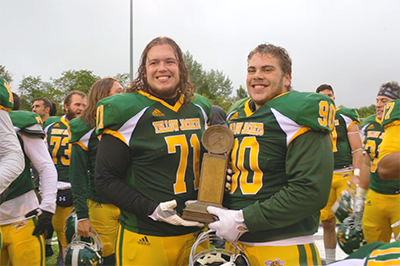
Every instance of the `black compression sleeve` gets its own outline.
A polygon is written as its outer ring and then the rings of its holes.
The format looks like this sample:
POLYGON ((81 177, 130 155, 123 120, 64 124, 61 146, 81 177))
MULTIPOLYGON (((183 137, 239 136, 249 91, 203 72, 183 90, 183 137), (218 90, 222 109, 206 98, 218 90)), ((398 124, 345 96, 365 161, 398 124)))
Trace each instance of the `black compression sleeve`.
POLYGON ((125 177, 126 172, 130 165, 132 157, 130 148, 120 140, 108 134, 104 134, 99 144, 96 158, 95 175, 95 180, 96 190, 99 196, 109 201, 121 209, 141 216, 146 217, 154 212, 155 208, 158 206, 158 202, 154 202, 126 185, 121 179, 125 177))

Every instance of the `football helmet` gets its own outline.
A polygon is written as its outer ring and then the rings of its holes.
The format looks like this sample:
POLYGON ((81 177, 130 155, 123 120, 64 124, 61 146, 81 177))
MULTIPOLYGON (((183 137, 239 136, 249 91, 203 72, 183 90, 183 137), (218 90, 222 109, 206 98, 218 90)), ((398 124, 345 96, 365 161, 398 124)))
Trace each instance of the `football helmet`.
POLYGON ((242 249, 236 243, 216 236, 213 229, 200 234, 195 242, 192 247, 189 258, 189 266, 215 266, 219 265, 224 266, 250 266, 249 262, 242 249), (204 242, 217 243, 219 244, 216 246, 212 246, 208 249, 199 251, 197 253, 197 247, 204 243, 204 242), (226 249, 225 246, 228 244, 232 249, 230 250, 226 249))
POLYGON ((71 212, 69 214, 66 219, 66 222, 64 228, 65 233, 68 244, 71 243, 73 236, 77 233, 78 219, 75 208, 72 208, 71 212))
POLYGON ((347 217, 339 227, 337 234, 337 239, 340 247, 346 254, 350 254, 357 250, 362 246, 366 244, 366 242, 363 235, 362 228, 361 224, 354 221, 354 215, 350 215, 352 216, 347 217))
POLYGON ((342 222, 353 213, 353 209, 352 207, 354 204, 354 195, 352 195, 352 193, 347 190, 343 190, 339 199, 333 204, 331 209, 333 213, 340 222, 342 222))
POLYGON ((82 241, 78 234, 74 234, 71 243, 67 246, 67 250, 65 260, 65 266, 73 266, 71 265, 82 266, 103 265, 103 259, 101 249, 102 251, 102 244, 101 240, 96 231, 93 228, 90 234, 90 242, 82 241))

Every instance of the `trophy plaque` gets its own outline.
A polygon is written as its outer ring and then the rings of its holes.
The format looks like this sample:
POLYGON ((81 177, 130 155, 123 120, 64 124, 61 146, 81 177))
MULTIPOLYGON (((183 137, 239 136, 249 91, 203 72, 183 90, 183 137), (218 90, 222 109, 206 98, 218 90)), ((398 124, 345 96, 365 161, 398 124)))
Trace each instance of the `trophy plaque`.
POLYGON ((233 134, 229 128, 221 125, 212 125, 202 134, 202 140, 203 146, 207 149, 209 153, 205 153, 203 156, 199 189, 198 193, 197 202, 189 205, 183 210, 182 218, 188 220, 197 221, 205 223, 211 223, 215 221, 214 215, 207 212, 207 207, 212 206, 222 208, 222 203, 224 191, 226 175, 227 161, 228 159, 226 153, 233 148, 233 134))

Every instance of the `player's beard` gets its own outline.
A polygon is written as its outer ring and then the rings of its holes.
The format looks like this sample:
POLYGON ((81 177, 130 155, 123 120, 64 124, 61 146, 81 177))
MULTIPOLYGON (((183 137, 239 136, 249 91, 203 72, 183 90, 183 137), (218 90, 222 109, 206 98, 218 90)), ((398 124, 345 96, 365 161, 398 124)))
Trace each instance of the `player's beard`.
POLYGON ((73 112, 69 110, 68 112, 67 110, 66 117, 68 121, 69 121, 79 116, 81 116, 76 113, 78 112, 73 112))

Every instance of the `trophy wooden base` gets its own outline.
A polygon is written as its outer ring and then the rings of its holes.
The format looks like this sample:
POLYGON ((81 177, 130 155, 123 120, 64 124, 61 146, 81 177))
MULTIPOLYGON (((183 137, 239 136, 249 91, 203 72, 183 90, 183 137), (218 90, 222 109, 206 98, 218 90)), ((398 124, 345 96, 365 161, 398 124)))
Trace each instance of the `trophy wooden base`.
POLYGON ((221 204, 214 203, 210 202, 198 201, 195 203, 193 203, 189 205, 184 209, 183 210, 182 218, 186 220, 195 221, 196 221, 208 224, 214 222, 219 219, 214 215, 207 212, 207 208, 208 206, 212 206, 216 207, 223 208, 221 204))

